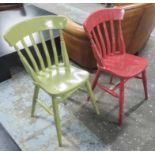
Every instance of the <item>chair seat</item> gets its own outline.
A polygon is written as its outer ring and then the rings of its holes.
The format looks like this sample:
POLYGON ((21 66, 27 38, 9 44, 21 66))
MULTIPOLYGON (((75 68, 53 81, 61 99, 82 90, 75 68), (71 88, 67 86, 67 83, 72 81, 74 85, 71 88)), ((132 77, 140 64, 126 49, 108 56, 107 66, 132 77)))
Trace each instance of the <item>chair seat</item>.
POLYGON ((128 78, 135 76, 139 74, 146 68, 147 64, 147 60, 143 58, 133 55, 129 54, 125 53, 127 54, 110 56, 108 58, 104 59, 104 65, 105 65, 104 67, 100 67, 100 68, 112 73, 117 76, 119 77, 128 78))
POLYGON ((50 94, 55 95, 60 95, 64 93, 69 92, 77 88, 89 78, 89 74, 88 72, 72 66, 70 66, 70 73, 66 73, 65 68, 63 65, 60 67, 59 68, 59 72, 57 71, 55 66, 51 68, 53 69, 46 68, 46 70, 44 71, 40 71, 38 75, 38 78, 40 82, 37 82, 37 83, 39 86, 50 94))

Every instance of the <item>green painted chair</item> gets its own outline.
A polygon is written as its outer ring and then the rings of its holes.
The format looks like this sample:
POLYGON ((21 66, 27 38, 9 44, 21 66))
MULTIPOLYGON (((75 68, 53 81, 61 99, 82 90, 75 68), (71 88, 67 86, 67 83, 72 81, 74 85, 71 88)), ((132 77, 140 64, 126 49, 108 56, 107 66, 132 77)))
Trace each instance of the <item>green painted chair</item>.
POLYGON ((9 45, 14 47, 19 55, 20 59, 26 70, 31 76, 35 85, 33 99, 31 116, 34 116, 35 109, 36 103, 42 106, 49 114, 53 114, 55 122, 59 146, 62 146, 61 129, 59 113, 58 108, 58 102, 63 101, 83 85, 85 85, 88 93, 92 100, 92 102, 97 114, 99 114, 99 111, 97 107, 94 95, 90 86, 89 79, 89 73, 83 70, 77 68, 69 64, 69 60, 65 44, 62 30, 65 26, 67 22, 66 18, 62 16, 41 16, 24 21, 15 25, 6 32, 4 36, 5 40, 9 43, 9 45), (51 96, 52 103, 50 107, 38 99, 38 94, 41 87, 44 91, 51 96), (59 31, 62 58, 62 62, 58 58, 57 50, 54 37, 54 31, 55 29, 59 31), (45 41, 44 35, 44 31, 48 31, 51 43, 52 48, 50 52, 45 41), (35 35, 38 35, 42 44, 43 49, 45 58, 44 60, 42 54, 36 42, 35 35), (31 43, 32 46, 36 54, 36 58, 32 53, 31 49, 27 46, 29 46, 27 42, 31 43), (54 62, 52 62, 49 53, 53 51, 54 62), (21 51, 21 47, 26 50, 27 57, 21 51))

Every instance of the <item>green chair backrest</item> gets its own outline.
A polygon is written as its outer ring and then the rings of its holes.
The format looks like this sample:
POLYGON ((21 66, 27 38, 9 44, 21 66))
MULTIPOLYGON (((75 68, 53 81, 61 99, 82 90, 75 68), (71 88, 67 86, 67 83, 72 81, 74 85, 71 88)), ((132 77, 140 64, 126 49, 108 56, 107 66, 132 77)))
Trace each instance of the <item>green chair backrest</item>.
POLYGON ((9 45, 14 47, 16 50, 19 56, 22 63, 27 71, 32 77, 36 82, 37 80, 37 74, 38 74, 40 70, 45 71, 46 67, 45 63, 46 65, 47 63, 47 68, 51 68, 52 70, 52 64, 48 48, 47 47, 43 33, 44 31, 48 31, 50 37, 52 49, 53 49, 54 63, 54 65, 59 73, 59 63, 56 45, 55 43, 54 34, 53 30, 57 29, 59 31, 60 39, 61 51, 62 55, 62 59, 66 72, 70 72, 70 68, 68 56, 65 43, 64 41, 62 29, 64 29, 65 26, 67 22, 66 18, 62 16, 54 16, 48 15, 50 16, 41 16, 26 20, 17 24, 12 27, 6 32, 4 36, 5 40, 9 43, 9 45), (34 35, 36 32, 39 37, 43 47, 44 53, 46 59, 44 60, 35 40, 34 35), (28 48, 28 43, 24 40, 28 37, 35 51, 38 58, 40 65, 40 69, 39 67, 29 47, 28 48), (21 49, 19 45, 19 44, 22 45, 23 49, 25 49, 26 53, 30 60, 31 64, 29 62, 23 54, 20 49, 21 49))

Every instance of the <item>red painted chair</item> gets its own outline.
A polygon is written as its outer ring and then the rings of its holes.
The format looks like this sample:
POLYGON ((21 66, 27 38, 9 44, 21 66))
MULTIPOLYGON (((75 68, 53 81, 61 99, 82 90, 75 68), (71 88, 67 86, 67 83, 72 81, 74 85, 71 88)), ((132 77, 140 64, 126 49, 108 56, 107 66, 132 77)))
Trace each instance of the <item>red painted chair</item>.
POLYGON ((103 9, 95 12, 90 15, 86 20, 83 25, 86 32, 90 40, 94 55, 97 61, 97 70, 96 75, 93 81, 92 86, 93 89, 97 86, 103 90, 118 98, 119 100, 119 125, 122 125, 124 105, 124 85, 127 80, 133 77, 137 78, 142 80, 144 88, 145 95, 145 99, 149 98, 148 97, 147 88, 146 70, 147 64, 147 60, 143 58, 134 55, 128 54, 126 52, 121 25, 121 20, 123 20, 124 12, 124 10, 120 9, 103 9), (107 72, 111 74, 110 81, 109 81, 111 84, 113 76, 116 76, 120 78, 120 83, 116 85, 113 89, 110 89, 102 85, 97 82, 101 72, 103 72, 103 71, 107 72), (115 92, 119 87, 120 92, 119 94, 115 92))

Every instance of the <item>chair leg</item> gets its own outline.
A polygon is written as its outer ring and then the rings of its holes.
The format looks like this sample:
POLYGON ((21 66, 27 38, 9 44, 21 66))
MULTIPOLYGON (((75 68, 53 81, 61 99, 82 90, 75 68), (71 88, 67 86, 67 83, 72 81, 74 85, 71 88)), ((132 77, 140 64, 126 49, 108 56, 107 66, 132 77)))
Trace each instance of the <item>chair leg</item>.
POLYGON ((98 69, 96 73, 95 77, 92 84, 92 89, 94 90, 96 86, 99 76, 101 71, 98 69))
MULTIPOLYGON (((99 68, 96 72, 95 78, 94 79, 92 83, 92 89, 94 90, 96 86, 100 73, 100 72, 99 68)), ((89 98, 88 96, 87 101, 89 101, 90 97, 89 98)))
POLYGON ((109 84, 112 84, 113 79, 113 75, 112 74, 110 75, 109 84))
POLYGON ((88 93, 88 94, 90 97, 92 101, 93 106, 95 110, 98 115, 100 114, 99 110, 97 106, 95 97, 90 85, 89 81, 86 82, 86 86, 88 93))
POLYGON ((124 79, 121 79, 120 84, 120 89, 119 102, 119 124, 121 127, 123 119, 124 107, 124 79))
POLYGON ((62 146, 62 136, 61 129, 60 118, 58 108, 58 104, 56 98, 57 97, 52 97, 52 101, 53 109, 54 117, 56 128, 58 140, 59 146, 62 146))
POLYGON ((32 104, 31 117, 34 117, 34 115, 36 104, 36 99, 38 98, 39 88, 38 86, 35 86, 34 91, 32 104))
POLYGON ((145 98, 147 101, 148 97, 147 84, 147 82, 146 71, 145 69, 142 73, 142 79, 144 90, 145 98))

